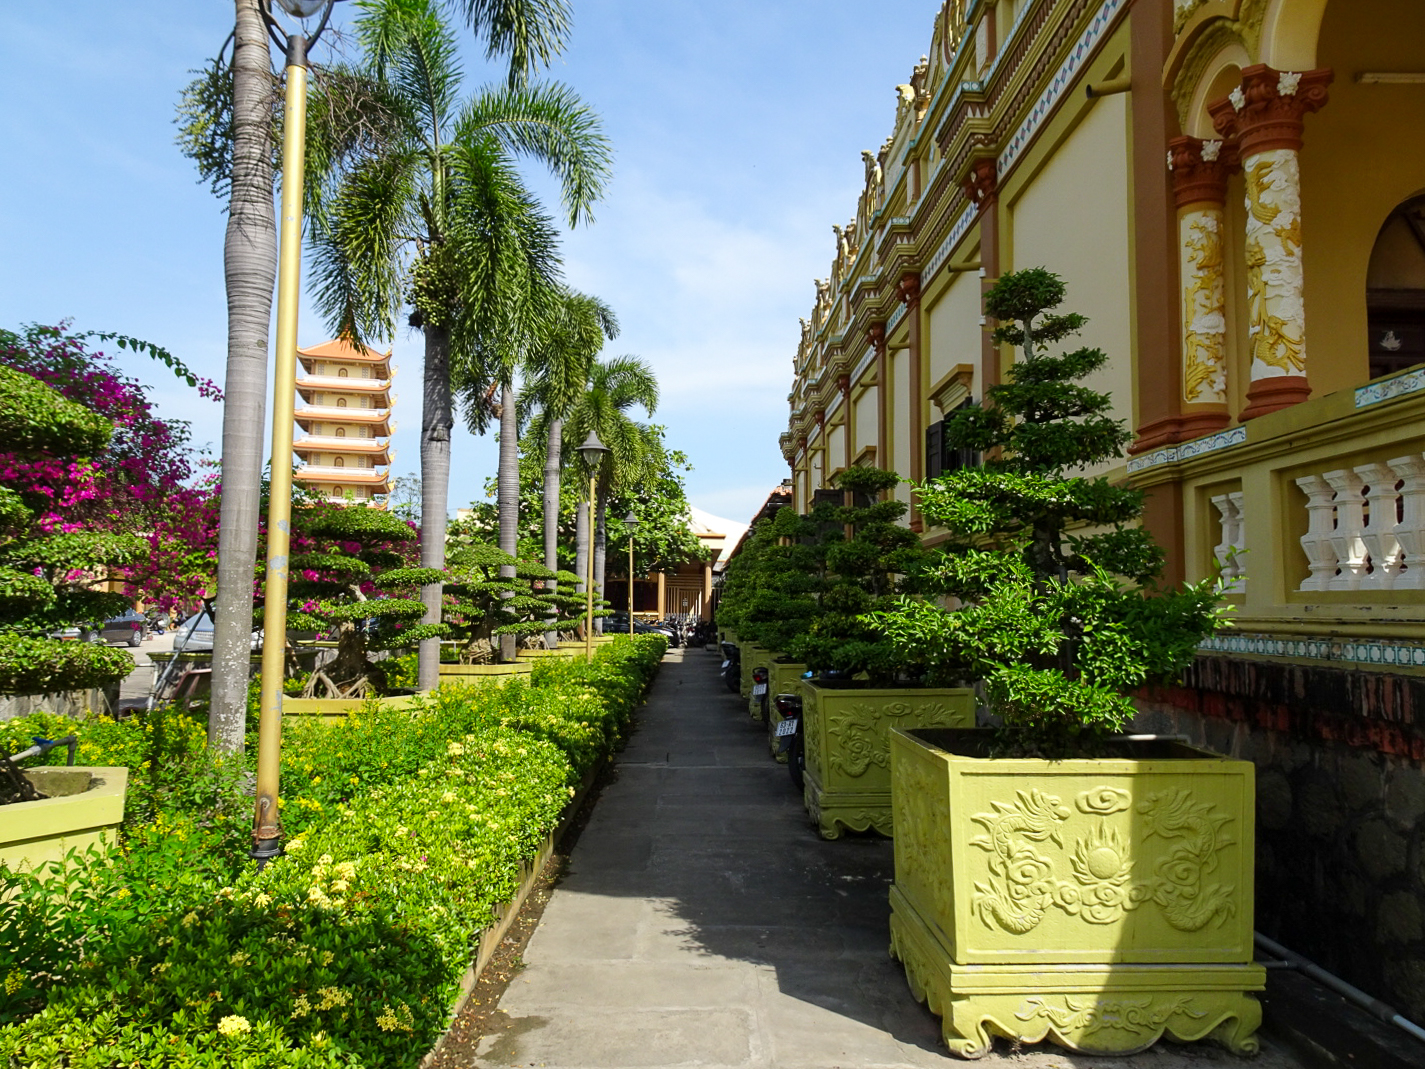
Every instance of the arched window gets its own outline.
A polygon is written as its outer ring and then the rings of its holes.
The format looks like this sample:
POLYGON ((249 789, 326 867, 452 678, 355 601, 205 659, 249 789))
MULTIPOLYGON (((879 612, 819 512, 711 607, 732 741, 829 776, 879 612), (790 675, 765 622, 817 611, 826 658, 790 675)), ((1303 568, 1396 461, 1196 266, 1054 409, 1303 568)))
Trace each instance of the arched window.
POLYGON ((337 373, 337 377, 345 378, 349 376, 348 368, 343 367, 339 368, 337 373))
POLYGON ((337 400, 336 405, 339 408, 347 408, 347 399, 343 397, 339 397, 337 400))
POLYGON ((1379 232, 1370 259, 1367 278, 1370 377, 1376 379, 1425 361, 1425 195, 1417 195, 1400 204, 1389 216, 1379 232))
POLYGON ((340 456, 336 456, 334 459, 333 466, 338 467, 345 467, 345 462, 344 457, 340 456))
POLYGON ((336 429, 335 436, 345 438, 346 436, 346 429, 343 427, 339 427, 336 429))

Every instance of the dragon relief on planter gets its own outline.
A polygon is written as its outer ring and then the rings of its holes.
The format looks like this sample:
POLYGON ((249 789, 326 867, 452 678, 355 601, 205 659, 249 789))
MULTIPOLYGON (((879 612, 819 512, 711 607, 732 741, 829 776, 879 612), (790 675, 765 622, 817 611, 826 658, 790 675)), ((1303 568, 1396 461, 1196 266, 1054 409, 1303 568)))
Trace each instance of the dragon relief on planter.
POLYGON ((1104 1000, 1090 997, 1081 999, 1064 996, 1062 1006, 1053 1005, 1043 998, 1027 998, 1024 1009, 1015 1014, 1019 1020, 1028 1022, 1040 1018, 1046 1019, 1056 1031, 1077 1033, 1085 1036, 1104 1029, 1108 1029, 1151 1037, 1156 1036, 1173 1016, 1181 1014, 1194 1018, 1206 1017, 1206 1012, 1193 1009, 1191 997, 1183 996, 1168 1001, 1151 998, 1104 1000))
POLYGON ((853 778, 862 776, 873 766, 884 769, 890 765, 888 725, 915 716, 914 727, 947 727, 956 724, 956 714, 942 702, 911 703, 898 701, 883 703, 848 703, 843 709, 826 717, 826 734, 837 742, 831 748, 831 770, 853 778))
POLYGON ((1233 819, 1217 812, 1212 804, 1196 802, 1188 789, 1153 792, 1136 806, 1142 840, 1156 836, 1170 844, 1147 878, 1134 882, 1135 858, 1122 833, 1106 819, 1131 807, 1129 792, 1108 786, 1081 792, 1075 802, 1080 813, 1096 820, 1067 852, 1062 829, 1073 813, 1058 797, 1038 790, 1019 791, 1014 805, 992 800, 993 811, 971 817, 986 830, 970 842, 989 853, 989 882, 975 884, 974 909, 983 924, 1021 935, 1035 929, 1051 906, 1094 925, 1113 924, 1148 901, 1157 904, 1166 922, 1181 932, 1199 931, 1214 921, 1219 926, 1235 914, 1234 887, 1204 882, 1219 866, 1220 851, 1234 842, 1222 830, 1233 819), (1053 862, 1035 849, 1037 844, 1051 842, 1067 853, 1073 880, 1057 879, 1053 862))

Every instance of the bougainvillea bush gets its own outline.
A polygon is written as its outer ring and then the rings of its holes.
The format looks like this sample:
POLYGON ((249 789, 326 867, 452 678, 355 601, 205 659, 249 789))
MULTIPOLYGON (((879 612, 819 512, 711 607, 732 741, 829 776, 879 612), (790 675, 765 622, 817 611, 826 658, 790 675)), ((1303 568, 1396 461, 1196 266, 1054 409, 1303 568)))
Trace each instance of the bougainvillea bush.
POLYGON ((0 1064, 6 1069, 71 1067, 379 1067, 416 1064, 446 1026, 449 1009, 493 906, 512 896, 521 868, 560 819, 581 780, 621 738, 664 653, 661 637, 641 636, 601 646, 594 661, 539 665, 530 679, 441 688, 411 711, 382 709, 375 701, 338 725, 292 719, 284 738, 283 809, 288 854, 259 873, 245 857, 245 817, 232 812, 234 767, 207 757, 200 728, 185 737, 178 712, 159 712, 132 725, 82 724, 79 731, 84 757, 103 764, 106 748, 131 764, 150 809, 125 821, 123 848, 70 869, 65 879, 0 873, 0 1064), (184 763, 201 786, 184 794, 170 782, 169 767, 184 763))

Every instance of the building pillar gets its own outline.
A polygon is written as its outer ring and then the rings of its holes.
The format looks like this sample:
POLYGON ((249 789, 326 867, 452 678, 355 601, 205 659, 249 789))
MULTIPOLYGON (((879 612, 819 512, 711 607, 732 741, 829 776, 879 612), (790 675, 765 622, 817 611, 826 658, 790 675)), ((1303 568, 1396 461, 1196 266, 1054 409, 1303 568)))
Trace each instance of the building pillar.
POLYGON ((666 576, 661 570, 657 574, 657 618, 661 620, 667 617, 667 603, 666 576))
POLYGON ((1235 138, 1245 177, 1247 217, 1245 238, 1248 293, 1250 376, 1247 408, 1238 416, 1242 422, 1304 401, 1310 396, 1305 330, 1299 157, 1305 114, 1318 110, 1326 103, 1333 74, 1328 68, 1304 72, 1279 71, 1260 63, 1243 69, 1242 84, 1226 98, 1209 106, 1217 130, 1226 138, 1235 138))
MULTIPOLYGON (((912 483, 920 483, 924 478, 925 440, 924 398, 925 384, 920 307, 920 275, 911 273, 903 276, 898 287, 898 294, 906 307, 908 338, 908 394, 910 454, 906 472, 912 483)), ((912 530, 918 533, 924 529, 913 492, 907 519, 912 530)))
POLYGON ((1238 167, 1235 146, 1219 140, 1205 140, 1185 136, 1172 139, 1169 158, 1178 223, 1181 305, 1181 414, 1173 441, 1187 440, 1219 430, 1230 421, 1227 386, 1225 253, 1224 249, 1225 204, 1228 178, 1238 167))
POLYGON ((842 397, 843 419, 843 469, 849 469, 852 465, 855 453, 855 440, 856 436, 855 413, 851 397, 851 376, 842 374, 837 381, 837 388, 842 397))
POLYGON ((711 562, 703 562, 703 595, 700 616, 702 620, 712 620, 713 571, 711 562))
POLYGON ((877 380, 877 409, 876 466, 885 469, 888 465, 888 435, 889 417, 888 413, 890 376, 887 355, 885 324, 875 324, 869 328, 867 336, 874 349, 877 380))
MULTIPOLYGON (((999 223, 997 211, 997 160, 991 156, 972 161, 969 175, 964 184, 965 195, 979 211, 981 279, 982 298, 998 279, 1001 269, 999 223)), ((985 317, 982 321, 982 342, 980 380, 982 399, 990 387, 1001 384, 1000 345, 993 338, 996 323, 985 317)))

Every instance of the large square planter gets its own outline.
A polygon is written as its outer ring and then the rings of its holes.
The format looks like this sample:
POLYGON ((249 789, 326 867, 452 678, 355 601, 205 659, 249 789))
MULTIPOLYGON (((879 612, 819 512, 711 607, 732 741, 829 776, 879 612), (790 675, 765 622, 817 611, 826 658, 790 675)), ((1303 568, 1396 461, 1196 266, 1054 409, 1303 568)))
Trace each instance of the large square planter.
POLYGON ((463 665, 459 664, 441 664, 439 668, 439 677, 442 683, 453 682, 464 682, 487 678, 529 674, 533 669, 533 661, 525 659, 513 662, 463 665))
MULTIPOLYGON (((769 748, 771 755, 777 762, 785 764, 788 759, 786 752, 779 753, 779 741, 776 736, 776 730, 784 719, 778 711, 775 699, 780 694, 800 695, 801 676, 807 671, 805 664, 779 661, 773 661, 769 667, 767 718, 769 748)), ((754 698, 749 706, 755 720, 761 720, 761 707, 754 698)))
POLYGON ((75 767, 29 768, 24 774, 47 798, 0 807, 0 866, 16 870, 31 869, 63 858, 68 851, 112 842, 123 819, 128 770, 124 767, 75 767))
POLYGON ((942 1018, 943 1036, 952 1051, 969 1059, 985 1055, 997 1035, 1022 1044, 1045 1040, 1093 1054, 1127 1054, 1146 1049, 1165 1033, 1182 1042, 1212 1037, 1239 1054, 1254 1053, 1262 1009, 1250 992, 1263 990, 1266 971, 1253 962, 1254 766, 1171 741, 1123 742, 1113 757, 1053 761, 985 758, 988 731, 893 731, 892 762, 896 834, 891 926, 892 954, 903 963, 913 993, 942 1018))
MULTIPOLYGON (((352 712, 358 712, 364 707, 369 699, 359 698, 333 699, 319 699, 284 697, 282 707, 283 716, 315 717, 327 722, 344 721, 352 712)), ((386 709, 404 709, 412 707, 418 697, 413 695, 402 695, 378 699, 379 705, 386 709)))
POLYGON ((804 801, 823 838, 836 839, 844 832, 873 830, 889 837, 893 832, 891 786, 890 734, 891 728, 972 727, 975 721, 975 692, 965 688, 877 688, 863 683, 832 687, 813 680, 802 680, 805 758, 804 801))
POLYGON ((771 651, 766 650, 751 642, 742 642, 740 646, 740 692, 743 699, 750 702, 752 687, 752 673, 756 667, 769 665, 776 655, 771 651))

